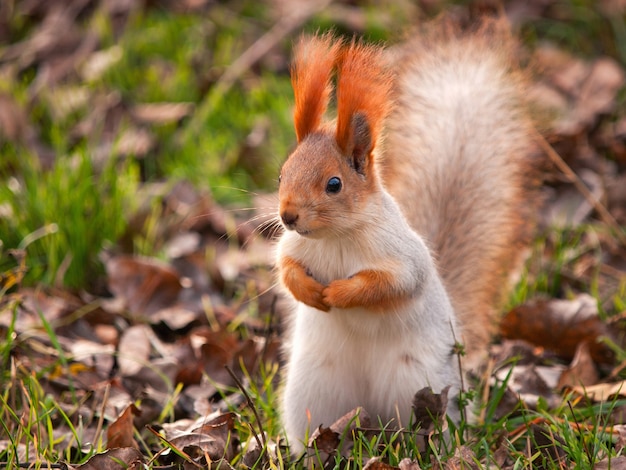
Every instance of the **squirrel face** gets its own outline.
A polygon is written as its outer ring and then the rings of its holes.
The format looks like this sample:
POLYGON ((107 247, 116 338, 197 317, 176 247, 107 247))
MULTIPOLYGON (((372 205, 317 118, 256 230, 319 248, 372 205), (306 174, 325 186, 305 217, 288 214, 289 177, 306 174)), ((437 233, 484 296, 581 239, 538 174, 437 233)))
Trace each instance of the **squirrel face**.
POLYGON ((373 172, 369 147, 364 151, 368 154, 356 157, 354 153, 343 155, 332 134, 320 130, 308 135, 289 157, 282 167, 279 182, 279 214, 284 227, 308 238, 320 238, 344 235, 357 228, 362 223, 367 223, 363 216, 367 211, 365 206, 376 188, 376 178, 373 172))

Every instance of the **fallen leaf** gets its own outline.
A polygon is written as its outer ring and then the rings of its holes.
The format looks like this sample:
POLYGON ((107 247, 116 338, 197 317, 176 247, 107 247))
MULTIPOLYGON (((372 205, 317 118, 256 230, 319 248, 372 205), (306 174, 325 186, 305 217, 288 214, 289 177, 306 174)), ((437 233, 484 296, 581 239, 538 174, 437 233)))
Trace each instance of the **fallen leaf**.
POLYGON ((557 406, 561 398, 556 393, 556 389, 558 380, 562 373, 563 367, 558 365, 546 366, 531 365, 513 365, 507 368, 503 368, 497 371, 495 377, 503 384, 506 380, 507 389, 513 393, 511 399, 516 400, 510 404, 514 406, 518 405, 520 398, 524 404, 531 407, 535 407, 540 397, 552 405, 557 406))
POLYGON ((373 457, 368 460, 362 470, 397 470, 401 467, 396 467, 384 462, 378 457, 373 457))
POLYGON ((567 445, 562 438, 554 434, 549 427, 531 424, 528 436, 528 444, 526 448, 528 449, 528 457, 533 457, 533 468, 570 468, 565 449, 567 445))
POLYGON ((600 402, 607 401, 616 396, 626 397, 626 381, 620 381, 622 382, 610 383, 603 383, 585 387, 581 386, 576 386, 572 387, 572 390, 580 395, 590 399, 591 401, 600 402))
POLYGON ((156 147, 156 140, 152 133, 145 129, 141 128, 128 128, 123 131, 116 144, 114 147, 115 153, 123 157, 128 157, 143 158, 156 147))
POLYGON ((599 380, 599 375, 594 362, 590 355, 589 348, 587 343, 580 343, 570 364, 566 370, 564 370, 559 379, 558 388, 561 389, 568 387, 579 386, 586 387, 597 384, 599 380))
POLYGON ((118 363, 121 376, 134 376, 144 365, 149 363, 150 354, 151 348, 149 336, 146 325, 136 325, 128 328, 122 333, 118 347, 118 363))
POLYGON ((229 438, 229 435, 234 428, 235 420, 238 418, 236 414, 232 412, 228 412, 219 415, 209 420, 205 421, 198 427, 192 429, 193 432, 198 432, 212 435, 226 442, 229 438))
POLYGON ((138 449, 139 447, 134 438, 134 428, 133 419, 135 415, 141 414, 139 410, 133 403, 126 408, 115 421, 108 426, 107 433, 107 449, 124 448, 133 448, 138 449))
POLYGON ((620 456, 606 457, 594 465, 593 470, 626 470, 626 456, 622 455, 618 455, 620 456))
POLYGON ((130 110, 131 116, 140 123, 147 124, 165 124, 179 121, 192 113, 194 105, 191 103, 176 102, 178 103, 152 103, 140 104, 133 106, 130 110))
POLYGON ((105 261, 108 282, 110 291, 116 296, 124 300, 130 312, 136 315, 143 315, 147 316, 173 304, 182 288, 178 274, 173 268, 166 264, 153 259, 127 256, 115 256, 105 261))
POLYGON ((537 64, 537 68, 542 71, 543 81, 542 86, 551 88, 562 95, 562 99, 551 96, 545 89, 539 90, 536 86, 531 94, 531 99, 548 99, 537 103, 542 107, 552 106, 555 116, 552 123, 552 127, 555 134, 561 137, 580 135, 583 131, 592 128, 600 115, 609 112, 615 107, 617 94, 624 82, 624 72, 614 60, 607 57, 602 57, 591 63, 587 62, 553 46, 542 46, 536 50, 534 58, 537 64))
POLYGON ((470 447, 463 445, 456 448, 453 457, 446 461, 443 467, 446 470, 477 470, 482 468, 479 464, 476 456, 470 447))
POLYGON ((101 78, 105 72, 118 63, 123 57, 123 50, 118 44, 107 49, 94 52, 87 58, 81 68, 83 78, 87 81, 95 81, 101 78))
POLYGON ((279 450, 278 445, 273 441, 269 439, 266 433, 262 435, 257 434, 251 436, 245 448, 245 452, 243 458, 243 463, 249 468, 272 468, 273 465, 279 468, 279 464, 277 458, 279 450))
POLYGON ((126 447, 124 448, 114 448, 102 453, 96 454, 89 459, 86 463, 75 467, 78 470, 144 470, 144 456, 135 447, 126 447))
MULTIPOLYGON (((123 384, 134 394, 141 394, 145 387, 150 387, 156 391, 163 394, 169 394, 173 393, 172 385, 178 372, 180 365, 170 354, 165 357, 152 359, 150 362, 142 366, 143 367, 133 375, 123 377, 123 384)), ((164 396, 165 400, 168 397, 164 396)))
POLYGON ((209 420, 202 420, 199 426, 194 426, 189 430, 178 430, 172 427, 166 433, 166 437, 170 445, 180 449, 197 463, 206 465, 205 458, 207 455, 211 462, 226 460, 230 460, 234 458, 238 443, 236 435, 233 432, 236 415, 233 413, 225 413, 209 420))
POLYGON ((517 307, 505 315, 500 324, 500 332, 504 338, 513 339, 521 339, 553 351, 558 355, 568 358, 573 357, 579 344, 584 342, 588 344, 592 358, 597 362, 611 364, 614 359, 614 353, 600 338, 607 337, 617 342, 615 335, 598 316, 596 300, 588 294, 580 294, 575 299, 567 300, 556 299, 552 300, 536 300, 517 307))
POLYGON ((176 304, 171 307, 161 309, 150 318, 152 324, 163 323, 171 332, 183 333, 189 330, 198 319, 199 315, 195 312, 181 305, 176 304))
POLYGON ((621 67, 612 59, 604 57, 597 60, 592 64, 590 73, 582 84, 576 109, 577 118, 587 126, 590 126, 594 121, 597 115, 608 112, 615 107, 616 103, 615 99, 618 92, 624 84, 625 74, 621 67))
POLYGON ((330 427, 326 428, 321 426, 312 433, 308 443, 308 448, 312 449, 325 460, 337 454, 348 457, 353 446, 355 434, 358 428, 368 428, 371 422, 369 415, 361 406, 350 411, 333 423, 330 427))
POLYGON ((399 465, 399 469, 402 470, 420 470, 420 467, 421 468, 417 462, 408 458, 405 458, 400 461, 399 465))
MULTIPOLYGON (((572 185, 562 185, 557 188, 550 204, 547 205, 542 215, 542 222, 544 226, 560 228, 567 227, 578 227, 594 210, 592 203, 585 197, 572 185)), ((579 172, 580 177, 595 199, 599 201, 603 199, 605 195, 605 189, 603 179, 596 173, 588 169, 584 169, 579 172)))
MULTIPOLYGON (((616 454, 622 454, 623 450, 626 446, 626 425, 622 424, 615 424, 610 427, 611 433, 612 431, 613 436, 617 436, 614 446, 616 454)), ((612 412, 611 417, 615 416, 612 412)), ((610 419, 608 422, 612 422, 610 419)), ((624 423, 623 419, 621 422, 624 423)))
POLYGON ((449 386, 438 393, 434 393, 430 387, 426 387, 418 391, 413 397, 412 408, 415 419, 415 426, 419 426, 421 432, 428 434, 434 431, 445 431, 447 428, 447 422, 445 418, 447 409, 449 386))

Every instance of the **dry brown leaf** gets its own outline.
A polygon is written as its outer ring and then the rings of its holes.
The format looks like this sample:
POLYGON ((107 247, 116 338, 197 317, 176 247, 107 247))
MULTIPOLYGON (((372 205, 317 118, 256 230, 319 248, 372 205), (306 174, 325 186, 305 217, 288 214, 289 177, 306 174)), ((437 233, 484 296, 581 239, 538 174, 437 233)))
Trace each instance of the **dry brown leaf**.
POLYGON ((105 50, 100 50, 93 53, 86 59, 81 68, 82 77, 87 81, 95 81, 101 78, 105 72, 122 60, 123 56, 123 50, 119 45, 115 45, 105 50))
POLYGON ((280 463, 277 457, 280 451, 276 442, 268 438, 267 434, 265 433, 262 435, 257 434, 250 437, 248 443, 245 447, 245 452, 243 458, 243 463, 249 468, 280 468, 280 463))
POLYGON ((189 330, 189 329, 198 319, 199 315, 195 312, 182 305, 176 304, 171 307, 160 310, 149 318, 152 324, 163 323, 170 331, 182 333, 189 330))
POLYGON ((408 458, 405 458, 400 461, 399 465, 399 469, 402 470, 420 470, 420 467, 421 468, 417 462, 408 458))
POLYGON ((204 422, 199 426, 195 426, 191 431, 171 429, 172 437, 167 436, 169 442, 172 446, 176 447, 192 458, 196 463, 205 464, 204 458, 208 456, 211 461, 220 461, 223 459, 229 460, 233 458, 238 442, 236 436, 232 434, 236 415, 233 413, 227 413, 218 416, 210 421, 204 422))
POLYGON ((147 130, 142 128, 128 128, 122 132, 122 134, 114 147, 116 154, 125 157, 132 156, 130 157, 143 158, 153 150, 156 145, 156 140, 153 134, 147 130))
POLYGON ((239 418, 234 412, 229 412, 220 415, 206 422, 202 423, 202 425, 192 430, 192 432, 210 436, 223 446, 224 450, 224 455, 227 460, 230 460, 234 458, 237 450, 238 441, 236 435, 233 435, 235 421, 239 418))
POLYGON ((608 112, 614 108, 616 104, 615 98, 618 92, 624 84, 625 75, 622 69, 613 59, 607 58, 600 58, 593 63, 589 74, 583 83, 580 92, 576 110, 578 120, 588 126, 594 122, 597 115, 608 112))
POLYGON ((531 365, 515 365, 498 370, 496 374, 497 379, 503 382, 507 380, 507 391, 513 392, 509 398, 509 405, 515 407, 521 399, 528 407, 535 407, 540 397, 548 402, 550 406, 557 406, 560 401, 560 397, 555 392, 557 386, 558 380, 562 373, 563 367, 558 365, 546 366, 531 365))
POLYGON ((127 447, 123 448, 114 448, 102 453, 93 456, 84 464, 75 467, 76 470, 142 470, 144 467, 144 458, 140 451, 133 447, 127 447))
POLYGON ((176 234, 164 244, 164 251, 169 259, 176 259, 196 253, 201 246, 201 238, 200 234, 194 231, 187 232, 183 232, 176 234))
POLYGON ((535 424, 531 424, 526 448, 528 449, 528 457, 533 456, 533 468, 571 468, 568 464, 567 455, 565 449, 567 445, 562 438, 554 434, 548 426, 543 426, 535 424), (536 459, 536 454, 543 456, 536 459))
POLYGON ((514 309, 505 315, 500 325, 500 332, 504 338, 513 339, 521 339, 553 351, 561 356, 569 358, 573 357, 579 344, 585 342, 587 343, 594 361, 602 363, 612 363, 614 359, 614 353, 606 344, 600 341, 603 336, 616 340, 615 335, 598 316, 596 300, 587 294, 581 294, 574 299, 570 300, 555 299, 551 300, 536 300, 525 304, 514 309))
POLYGON ((626 470, 626 456, 622 455, 611 457, 606 457, 594 465, 593 470, 626 470))
POLYGON ((553 46, 541 46, 535 53, 535 61, 544 78, 543 82, 531 90, 531 98, 543 108, 549 107, 558 114, 551 125, 558 136, 576 136, 589 129, 595 124, 599 115, 609 112, 615 107, 617 93, 624 83, 624 72, 614 60, 605 57, 589 63, 553 46), (554 95, 554 91, 562 97, 554 95))
POLYGON ((133 106, 130 110, 131 116, 137 121, 144 124, 166 124, 179 121, 192 113, 194 107, 193 103, 188 103, 179 102, 175 103, 152 103, 140 104, 133 106))
POLYGON ((587 343, 580 343, 572 361, 566 370, 564 370, 559 379, 558 386, 560 390, 566 387, 579 386, 586 387, 597 384, 599 380, 599 375, 594 362, 591 357, 587 343))
POLYGON ((326 428, 321 426, 312 433, 307 446, 319 453, 323 460, 331 456, 339 454, 347 458, 353 445, 354 436, 358 427, 367 428, 371 425, 370 417, 365 409, 359 407, 350 411, 333 423, 330 427, 326 428))
POLYGON ((115 346, 80 338, 76 338, 71 343, 68 348, 75 360, 83 362, 87 366, 92 368, 97 372, 97 376, 102 380, 109 377, 114 366, 115 346))
MULTIPOLYGON (((571 185, 562 185, 555 189, 556 193, 551 199, 551 203, 545 207, 542 216, 543 225, 547 227, 577 227, 593 212, 594 208, 590 201, 579 192, 576 188, 571 185)), ((590 191, 595 200, 602 200, 605 195, 605 189, 603 180, 598 174, 588 169, 584 169, 579 172, 580 177, 590 191)))
POLYGON ((434 393, 430 387, 426 387, 418 391, 413 397, 412 408, 415 419, 415 426, 419 426, 421 432, 428 434, 436 430, 446 431, 447 427, 447 422, 445 418, 447 410, 449 386, 438 393, 434 393))
POLYGON ((121 376, 132 376, 138 373, 145 364, 148 364, 150 356, 151 348, 149 336, 147 329, 148 327, 144 325, 135 325, 124 330, 121 336, 118 348, 118 363, 121 376))
POLYGON ((320 426, 319 428, 314 431, 309 441, 308 446, 309 448, 313 449, 321 455, 333 455, 337 453, 341 440, 341 434, 331 429, 320 426))
MULTIPOLYGON (((623 454, 623 450, 626 446, 626 425, 622 424, 613 424, 610 429, 613 435, 613 436, 617 436, 614 446, 616 454, 623 454)), ((611 418, 615 415, 612 413, 610 419, 606 422, 614 422, 611 418)), ((623 419, 621 422, 624 423, 623 419)))
POLYGON ((178 274, 172 267, 153 259, 127 256, 115 256, 105 261, 109 288, 114 295, 124 300, 130 312, 136 315, 149 315, 173 304, 182 288, 178 274))
POLYGON ((477 460, 475 453, 467 446, 460 446, 455 449, 454 456, 446 462, 443 467, 446 470, 477 470, 481 468, 477 460))
POLYGON ((140 410, 133 404, 129 404, 116 420, 110 424, 107 430, 107 449, 124 448, 134 448, 138 449, 139 447, 134 438, 134 427, 133 420, 134 416, 141 414, 140 410))
POLYGON ((601 383, 585 387, 581 386, 576 386, 572 387, 572 390, 580 395, 590 399, 591 400, 597 402, 607 401, 617 396, 622 397, 626 397, 626 381, 620 381, 622 382, 610 383, 601 383))
POLYGON ((381 461, 380 457, 373 457, 368 460, 362 470, 399 470, 399 468, 391 465, 385 462, 381 461))
POLYGON ((179 363, 172 356, 168 355, 165 357, 153 359, 149 363, 144 365, 136 374, 124 377, 123 382, 126 388, 134 394, 146 393, 145 388, 150 387, 155 391, 155 395, 159 395, 163 400, 163 405, 167 399, 167 395, 172 393, 172 385, 180 367, 179 363))

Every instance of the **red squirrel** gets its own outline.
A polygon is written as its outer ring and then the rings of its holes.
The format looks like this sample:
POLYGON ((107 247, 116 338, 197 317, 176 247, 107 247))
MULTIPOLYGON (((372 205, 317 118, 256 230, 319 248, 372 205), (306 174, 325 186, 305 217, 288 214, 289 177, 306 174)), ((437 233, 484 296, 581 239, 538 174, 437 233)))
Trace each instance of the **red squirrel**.
POLYGON ((533 124, 524 104, 525 76, 512 61, 514 42, 503 19, 490 19, 463 33, 448 20, 438 20, 392 51, 355 40, 344 42, 327 33, 299 40, 291 72, 295 99, 294 123, 298 145, 281 168, 279 180, 279 216, 285 229, 277 245, 277 264, 280 282, 295 303, 291 321, 281 414, 289 443, 294 451, 302 449, 307 435, 321 425, 327 426, 359 405, 384 424, 409 425, 412 399, 416 391, 428 386, 438 392, 451 385, 449 412, 453 419, 460 418, 456 399, 462 379, 455 348, 462 342, 470 365, 480 362, 497 321, 495 316, 512 270, 518 265, 528 237, 534 201, 528 188, 533 184, 533 124), (336 93, 336 120, 323 119, 334 88, 336 93))

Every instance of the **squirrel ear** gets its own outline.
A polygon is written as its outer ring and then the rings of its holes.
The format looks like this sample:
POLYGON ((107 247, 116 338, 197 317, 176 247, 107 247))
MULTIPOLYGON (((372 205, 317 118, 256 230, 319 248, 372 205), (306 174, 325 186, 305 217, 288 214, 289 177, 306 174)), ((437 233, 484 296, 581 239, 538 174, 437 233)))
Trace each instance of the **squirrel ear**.
POLYGON ((385 59, 384 51, 381 47, 367 45, 354 40, 341 51, 338 61, 336 141, 343 154, 352 158, 355 169, 362 173, 366 173, 368 164, 371 160, 370 156, 376 144, 382 129, 384 120, 391 106, 391 96, 394 78, 385 59))
POLYGON ((294 123, 298 142, 302 141, 307 135, 315 131, 319 126, 328 104, 332 88, 331 76, 335 66, 335 62, 342 43, 334 38, 330 32, 320 36, 308 37, 302 37, 296 47, 291 72, 291 79, 295 98, 294 123))
POLYGON ((353 167, 358 173, 365 174, 370 155, 373 148, 372 141, 371 130, 366 115, 360 112, 356 112, 351 119, 351 127, 352 133, 347 154, 352 158, 351 162, 353 167))

